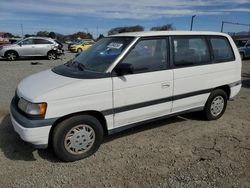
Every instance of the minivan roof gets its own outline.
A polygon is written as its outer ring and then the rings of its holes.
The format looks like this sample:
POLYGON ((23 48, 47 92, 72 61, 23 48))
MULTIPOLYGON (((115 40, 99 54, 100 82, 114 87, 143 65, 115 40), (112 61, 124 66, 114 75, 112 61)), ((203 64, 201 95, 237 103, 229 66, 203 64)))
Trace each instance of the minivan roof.
POLYGON ((224 33, 217 32, 203 31, 143 31, 141 32, 133 32, 123 33, 112 35, 110 36, 118 36, 123 37, 121 36, 130 37, 147 37, 154 36, 177 35, 214 35, 225 36, 227 37, 228 35, 224 33))

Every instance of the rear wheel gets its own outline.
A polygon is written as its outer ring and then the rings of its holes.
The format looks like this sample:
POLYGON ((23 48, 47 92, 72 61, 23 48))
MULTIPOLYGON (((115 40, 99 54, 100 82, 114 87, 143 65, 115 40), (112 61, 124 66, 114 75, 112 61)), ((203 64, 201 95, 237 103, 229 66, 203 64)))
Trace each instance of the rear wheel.
POLYGON ((13 61, 17 59, 18 57, 18 56, 17 52, 13 51, 10 51, 6 52, 6 56, 5 54, 6 58, 10 61, 13 61))
POLYGON ((79 115, 70 118, 58 124, 55 128, 53 132, 53 148, 56 154, 61 160, 69 162, 70 161, 74 161, 82 159, 87 157, 91 155, 96 152, 100 145, 103 139, 103 129, 101 124, 95 117, 88 115, 79 115))
POLYGON ((47 58, 50 60, 55 60, 57 57, 57 55, 55 51, 49 51, 47 55, 47 58))
POLYGON ((227 95, 224 91, 220 89, 213 90, 209 97, 205 106, 204 113, 207 120, 214 120, 218 119, 224 114, 227 104, 227 95))

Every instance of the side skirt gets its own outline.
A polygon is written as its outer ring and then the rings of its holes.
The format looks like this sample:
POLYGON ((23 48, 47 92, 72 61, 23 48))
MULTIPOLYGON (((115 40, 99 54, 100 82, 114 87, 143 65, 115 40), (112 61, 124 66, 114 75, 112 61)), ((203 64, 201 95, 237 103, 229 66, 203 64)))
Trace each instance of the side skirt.
POLYGON ((139 122, 127 125, 126 125, 119 127, 109 130, 108 129, 108 133, 109 135, 117 133, 125 130, 128 129, 144 124, 145 124, 159 120, 165 119, 170 117, 177 116, 183 114, 194 112, 201 111, 204 109, 204 106, 200 107, 199 107, 187 110, 184 111, 171 114, 170 114, 163 116, 151 119, 139 122))

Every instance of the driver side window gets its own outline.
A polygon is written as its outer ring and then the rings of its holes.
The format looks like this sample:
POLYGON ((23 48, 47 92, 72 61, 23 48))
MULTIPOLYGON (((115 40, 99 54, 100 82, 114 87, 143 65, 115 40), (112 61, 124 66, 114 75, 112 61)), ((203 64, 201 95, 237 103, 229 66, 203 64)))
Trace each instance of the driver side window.
POLYGON ((163 70, 167 69, 167 44, 166 39, 146 39, 138 42, 136 45, 129 53, 125 58, 122 63, 123 64, 128 64, 132 66, 134 74, 148 72, 163 70))
POLYGON ((22 40, 22 45, 30 45, 34 44, 33 41, 33 39, 27 39, 23 41, 22 40))

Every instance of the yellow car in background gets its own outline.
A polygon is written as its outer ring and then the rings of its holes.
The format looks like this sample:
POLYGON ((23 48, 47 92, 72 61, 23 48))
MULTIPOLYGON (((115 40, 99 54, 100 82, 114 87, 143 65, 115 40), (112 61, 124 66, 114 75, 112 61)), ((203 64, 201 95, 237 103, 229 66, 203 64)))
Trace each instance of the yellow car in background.
POLYGON ((69 50, 72 52, 76 52, 79 53, 85 51, 95 43, 93 40, 85 40, 77 44, 71 46, 69 50))

